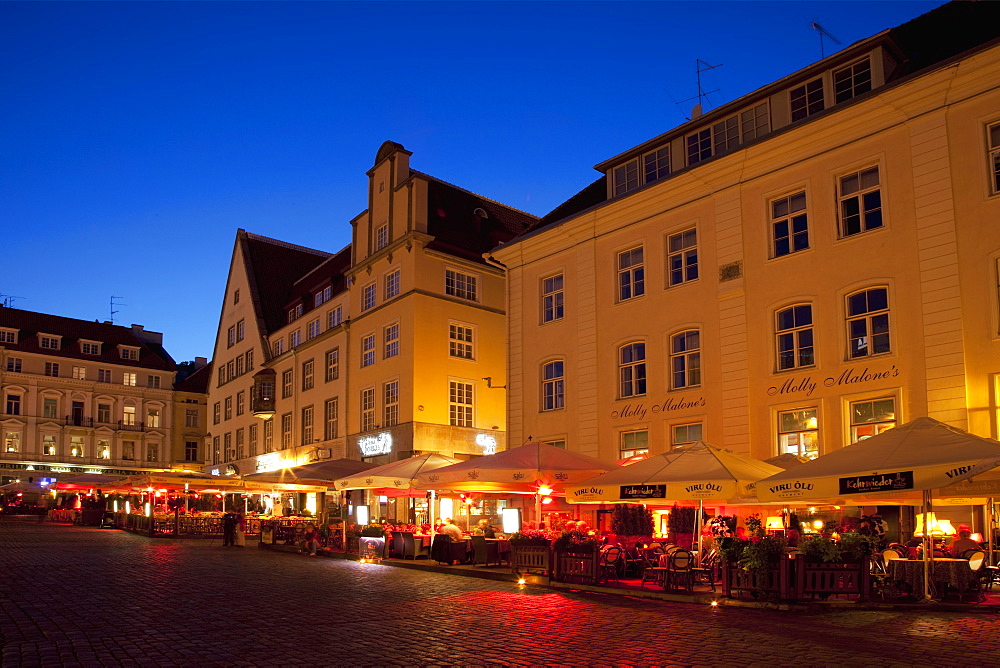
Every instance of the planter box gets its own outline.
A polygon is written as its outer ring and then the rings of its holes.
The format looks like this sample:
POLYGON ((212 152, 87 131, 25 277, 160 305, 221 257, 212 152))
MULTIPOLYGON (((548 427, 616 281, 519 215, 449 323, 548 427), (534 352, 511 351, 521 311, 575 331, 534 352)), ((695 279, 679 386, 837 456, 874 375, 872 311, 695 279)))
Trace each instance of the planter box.
POLYGON ((871 587, 870 564, 867 559, 860 563, 810 563, 800 558, 796 560, 795 576, 795 590, 798 596, 811 595, 818 595, 824 598, 830 595, 846 594, 858 596, 860 600, 867 600, 870 595, 871 587))
POLYGON ((584 584, 594 584, 598 580, 599 552, 596 548, 587 552, 555 552, 555 562, 556 568, 554 579, 563 582, 578 582, 584 584))
POLYGON ((535 573, 548 576, 550 574, 551 552, 547 540, 544 545, 515 542, 511 542, 511 563, 512 571, 517 575, 525 573, 535 573))
POLYGON ((738 566, 724 562, 722 567, 723 587, 724 595, 731 598, 733 593, 750 592, 753 596, 769 597, 784 599, 794 598, 792 559, 782 558, 765 572, 760 575, 746 571, 738 566))

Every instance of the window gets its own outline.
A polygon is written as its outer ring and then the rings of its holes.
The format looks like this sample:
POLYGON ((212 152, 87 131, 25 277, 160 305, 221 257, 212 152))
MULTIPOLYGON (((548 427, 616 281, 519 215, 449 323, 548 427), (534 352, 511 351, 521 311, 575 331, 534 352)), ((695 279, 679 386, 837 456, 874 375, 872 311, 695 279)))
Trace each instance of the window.
POLYGON ((148 375, 147 378, 147 388, 158 389, 161 387, 161 377, 157 375, 148 375))
POLYGON ((385 300, 398 296, 400 289, 400 270, 396 269, 385 276, 385 284, 384 286, 385 300))
POLYGON ((670 364, 671 368, 671 389, 678 389, 701 386, 700 361, 700 330, 688 330, 671 336, 670 364))
POLYGON ((670 160, 669 147, 664 147, 647 153, 643 157, 643 169, 644 183, 651 183, 670 175, 670 160))
POLYGON ((97 457, 100 459, 111 459, 111 450, 109 441, 105 440, 99 440, 97 446, 97 457))
POLYGON ((227 396, 224 400, 224 420, 228 420, 232 419, 233 415, 233 396, 227 396))
POLYGON ((133 461, 135 460, 135 441, 123 441, 122 446, 122 460, 133 461))
POLYGON ((734 115, 713 125, 713 151, 716 155, 724 153, 739 147, 740 143, 740 125, 738 116, 734 115))
POLYGON ((97 406, 97 421, 103 424, 107 424, 111 423, 112 417, 111 418, 112 405, 100 403, 97 406))
POLYGON ((561 359, 543 364, 542 371, 542 410, 546 411, 564 408, 565 389, 564 363, 561 359))
POLYGON ((252 371, 253 367, 253 350, 248 350, 243 357, 245 358, 245 368, 247 372, 252 371))
POLYGON ((224 364, 219 366, 218 373, 218 386, 224 385, 227 381, 226 371, 226 367, 224 364))
POLYGON ((302 445, 309 445, 313 443, 313 429, 314 407, 311 405, 303 408, 301 414, 301 423, 302 445))
POLYGON ((6 394, 6 414, 11 415, 21 415, 21 396, 16 394, 6 394))
POLYGON ((288 312, 288 322, 291 323, 303 314, 303 306, 300 304, 292 308, 288 312))
POLYGON ((307 328, 307 339, 311 339, 314 338, 320 334, 320 321, 318 318, 308 323, 307 328))
POLYGON ((449 326, 449 356, 465 359, 474 359, 473 338, 473 329, 463 325, 452 323, 449 326))
POLYGON ((841 177, 839 181, 839 193, 841 236, 846 237, 879 228, 883 226, 880 189, 879 168, 875 166, 841 177))
POLYGON ((249 456, 257 456, 258 436, 259 425, 255 422, 250 424, 248 428, 248 452, 249 456))
POLYGON ((889 312, 887 288, 882 287, 857 292, 847 297, 847 320, 850 358, 859 358, 891 352, 890 337, 889 312))
POLYGON ((122 346, 120 349, 120 355, 121 359, 135 361, 139 359, 139 352, 138 348, 135 348, 122 346))
POLYGON ((449 381, 449 422, 451 426, 468 427, 473 426, 473 385, 469 383, 454 381, 449 381))
POLYGON ((236 339, 236 330, 235 325, 229 327, 227 331, 227 348, 235 345, 236 339))
POLYGON ((551 446, 566 450, 566 440, 550 440, 546 442, 551 446))
POLYGON ((836 104, 845 102, 872 89, 872 81, 870 61, 866 58, 853 64, 833 72, 834 94, 836 104))
POLYGON ((798 121, 820 112, 824 109, 823 88, 822 78, 818 78, 801 86, 793 88, 790 92, 791 118, 793 122, 798 121))
POLYGON ((246 393, 242 390, 236 393, 235 410, 236 417, 245 414, 245 399, 246 393))
POLYGON ((45 362, 44 369, 44 376, 59 377, 59 363, 51 362, 45 362))
POLYGON ((264 453, 269 453, 273 451, 273 434, 274 420, 266 420, 263 424, 263 447, 264 453))
POLYGON ((147 415, 146 426, 150 428, 160 428, 160 410, 156 408, 151 408, 147 410, 147 415))
POLYGON ((303 361, 302 366, 302 387, 303 391, 309 390, 314 387, 314 359, 303 361))
POLYGON ((682 232, 668 236, 667 244, 668 285, 673 286, 698 279, 697 233, 695 227, 682 232))
POLYGON ((79 380, 86 380, 86 367, 72 366, 72 378, 79 380))
POLYGON ((325 401, 324 410, 324 440, 337 439, 339 432, 339 399, 335 397, 325 401))
POLYGON ((987 131, 989 156, 989 171, 991 175, 991 194, 1000 194, 1000 123, 996 123, 989 126, 987 131))
POLYGON ((195 462, 199 461, 198 450, 199 450, 197 441, 185 441, 184 460, 188 462, 195 462))
POLYGON ((362 337, 362 353, 361 366, 366 367, 375 364, 375 334, 370 334, 362 337))
POLYGON ((389 243, 389 235, 388 224, 382 224, 376 230, 376 237, 375 250, 377 251, 386 247, 389 243))
POLYGON ((612 173, 614 184, 614 196, 620 196, 639 187, 639 159, 633 159, 624 164, 614 168, 612 173))
POLYGON ((692 443, 703 440, 703 427, 701 423, 691 423, 689 424, 675 425, 671 427, 671 446, 676 447, 692 443))
POLYGON ((46 335, 39 335, 39 346, 44 349, 60 350, 60 338, 46 335))
POLYGON ((881 433, 896 426, 896 418, 895 399, 891 397, 850 403, 851 435, 851 441, 856 442, 881 433))
POLYGON ((375 388, 366 388, 361 391, 361 431, 369 431, 376 428, 375 421, 375 388))
POLYGON ((241 290, 237 289, 233 291, 233 303, 234 305, 239 303, 240 297, 240 291, 241 290))
POLYGON ((643 247, 640 246, 618 253, 618 273, 619 301, 624 301, 644 294, 644 280, 643 247))
POLYGON ((244 320, 239 320, 236 325, 236 341, 238 342, 244 340, 245 332, 245 327, 244 320))
POLYGON ((199 409, 185 409, 185 427, 192 427, 197 428, 199 425, 199 409))
POLYGON ((445 294, 472 301, 477 300, 477 277, 475 276, 448 269, 445 273, 445 294))
POLYGON ((69 454, 73 457, 84 457, 84 445, 82 436, 71 436, 70 441, 69 454))
POLYGON ((227 382, 232 380, 236 377, 236 373, 235 360, 230 360, 225 364, 227 382))
POLYGON ((687 144, 688 164, 693 165, 712 156, 712 140, 710 127, 687 136, 686 140, 687 144))
POLYGON ((376 306, 376 284, 373 282, 363 287, 362 304, 362 311, 370 310, 376 306))
POLYGON ((301 330, 296 330, 291 332, 289 338, 289 342, 290 348, 294 348, 298 347, 301 343, 301 330))
POLYGON ((327 301, 329 301, 332 295, 332 286, 328 286, 323 289, 315 293, 314 298, 314 307, 318 307, 327 301))
POLYGON ((57 446, 56 441, 56 436, 52 435, 44 435, 42 442, 42 455, 56 455, 57 446))
POLYGON ((644 395, 646 390, 645 344, 641 342, 636 342, 620 347, 619 352, 619 364, 620 394, 621 398, 644 395))
POLYGON ((98 369, 98 382, 105 383, 112 383, 112 373, 110 369, 98 369))
POLYGON ((780 257, 809 248, 808 230, 805 192, 803 191, 771 201, 772 241, 772 257, 780 257))
POLYGON ((221 420, 221 402, 215 402, 213 408, 213 424, 218 425, 221 420))
POLYGON ((293 370, 287 369, 282 372, 282 398, 288 398, 292 396, 293 392, 293 370))
POLYGON ((328 319, 329 327, 332 328, 339 326, 342 322, 342 306, 337 306, 329 312, 328 319))
POLYGON ((100 344, 91 342, 81 342, 81 353, 89 355, 100 355, 100 344))
POLYGON ((813 408, 778 412, 778 423, 779 455, 788 453, 814 460, 818 455, 818 429, 817 410, 813 408))
POLYGON ((43 418, 58 418, 58 400, 53 398, 43 398, 43 418))
POLYGON ((7 362, 6 368, 7 372, 18 373, 22 372, 22 358, 8 357, 7 362))
POLYGON ((137 380, 137 374, 134 372, 123 372, 123 385, 128 386, 136 386, 137 380))
POLYGON ((384 345, 384 358, 388 358, 393 357, 399 354, 399 324, 395 323, 385 327, 383 331, 384 345))
POLYGON ((285 345, 283 338, 279 338, 273 342, 273 355, 278 356, 284 353, 285 345))
POLYGON ((335 380, 339 378, 339 348, 336 348, 327 352, 325 358, 325 381, 328 382, 335 380))
POLYGON ((769 117, 767 104, 765 103, 756 106, 740 114, 741 135, 743 143, 745 143, 765 135, 769 132, 769 117))
POLYGON ((777 311, 776 316, 776 349, 777 369, 782 370, 811 366, 815 363, 814 355, 812 311, 810 304, 799 304, 777 311))
POLYGON ((235 452, 233 448, 232 432, 228 432, 223 435, 223 443, 224 457, 225 461, 232 461, 235 456, 235 452))
POLYGON ((237 377, 243 375, 246 371, 245 359, 242 355, 235 358, 235 372, 237 377))
POLYGON ((542 280, 542 322, 546 323, 564 318, 564 306, 563 275, 559 274, 542 280))
POLYGON ((8 453, 15 453, 20 451, 19 445, 20 441, 20 432, 6 432, 4 439, 4 451, 8 453))
POLYGON ((394 380, 383 384, 383 422, 382 426, 388 428, 398 424, 399 408, 399 382, 394 380))
POLYGON ((292 413, 286 413, 281 416, 281 448, 286 449, 290 447, 292 442, 292 413))
POLYGON ((646 454, 649 452, 648 445, 648 432, 644 430, 638 431, 621 432, 620 452, 619 454, 621 459, 632 457, 641 454, 646 454))
POLYGON ((17 341, 17 330, 0 329, 0 343, 6 343, 15 344, 17 341))

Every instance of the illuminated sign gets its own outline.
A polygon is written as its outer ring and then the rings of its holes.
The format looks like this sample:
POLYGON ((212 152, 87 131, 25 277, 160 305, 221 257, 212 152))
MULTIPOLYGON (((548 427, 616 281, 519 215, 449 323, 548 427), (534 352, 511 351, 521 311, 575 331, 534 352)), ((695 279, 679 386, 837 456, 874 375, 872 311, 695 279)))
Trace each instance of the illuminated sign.
POLYGON ((477 434, 475 438, 476 444, 482 448, 484 455, 491 455, 496 453, 497 447, 496 438, 489 434, 477 434))
POLYGON ((256 462, 256 472, 266 472, 276 470, 282 467, 283 462, 281 454, 277 452, 273 452, 257 456, 256 462))
POLYGON ((212 469, 211 468, 210 475, 216 476, 220 476, 220 469, 216 468, 212 469))
POLYGON ((390 453, 392 449, 392 437, 390 433, 386 432, 382 432, 373 436, 366 436, 359 439, 358 444, 359 449, 362 456, 372 456, 386 454, 390 453))

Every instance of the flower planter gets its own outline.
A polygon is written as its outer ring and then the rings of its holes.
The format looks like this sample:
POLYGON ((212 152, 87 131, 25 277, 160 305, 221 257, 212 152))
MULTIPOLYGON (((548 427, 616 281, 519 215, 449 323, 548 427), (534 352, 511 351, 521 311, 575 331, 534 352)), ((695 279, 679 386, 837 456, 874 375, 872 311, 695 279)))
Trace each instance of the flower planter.
POLYGON ((511 566, 515 576, 530 573, 535 573, 547 576, 550 574, 551 552, 548 540, 543 541, 511 541, 511 566))
POLYGON ((798 596, 815 595, 825 598, 831 595, 857 595, 860 600, 867 600, 871 592, 870 564, 868 559, 855 563, 813 563, 798 558, 795 570, 795 591, 798 596))
POLYGON ((578 582, 584 584, 593 584, 598 581, 599 551, 596 547, 587 551, 561 551, 555 552, 555 568, 554 579, 563 582, 578 582))
POLYGON ((743 592, 748 592, 755 597, 770 597, 784 600, 794 598, 792 560, 783 558, 772 566, 766 571, 759 573, 744 570, 737 565, 724 562, 722 569, 722 590, 725 596, 732 598, 734 593, 738 595, 743 592))

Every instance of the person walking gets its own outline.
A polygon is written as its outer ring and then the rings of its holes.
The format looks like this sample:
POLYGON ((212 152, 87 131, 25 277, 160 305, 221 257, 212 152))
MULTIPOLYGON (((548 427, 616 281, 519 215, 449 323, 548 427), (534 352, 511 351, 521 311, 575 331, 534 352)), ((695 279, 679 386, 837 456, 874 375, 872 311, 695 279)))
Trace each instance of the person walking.
POLYGON ((236 542, 236 531, 238 519, 234 513, 228 512, 223 517, 223 546, 235 546, 236 542))

